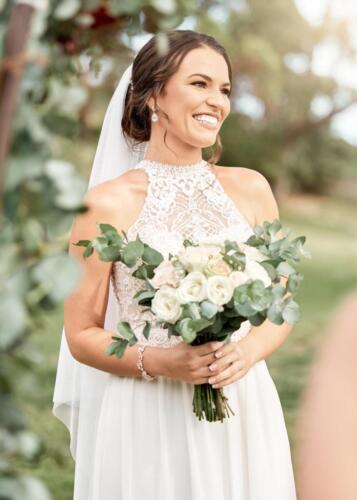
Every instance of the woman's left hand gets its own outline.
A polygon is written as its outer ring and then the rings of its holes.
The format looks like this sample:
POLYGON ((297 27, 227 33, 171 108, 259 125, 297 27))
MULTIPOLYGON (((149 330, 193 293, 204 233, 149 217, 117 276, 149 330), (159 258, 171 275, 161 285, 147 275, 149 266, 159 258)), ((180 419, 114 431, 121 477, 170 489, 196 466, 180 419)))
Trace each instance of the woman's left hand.
POLYGON ((207 381, 215 388, 219 388, 232 383, 243 377, 248 372, 250 368, 255 362, 254 352, 252 346, 246 342, 240 341, 232 341, 217 349, 215 353, 217 360, 209 365, 209 369, 212 370, 212 375, 207 381))

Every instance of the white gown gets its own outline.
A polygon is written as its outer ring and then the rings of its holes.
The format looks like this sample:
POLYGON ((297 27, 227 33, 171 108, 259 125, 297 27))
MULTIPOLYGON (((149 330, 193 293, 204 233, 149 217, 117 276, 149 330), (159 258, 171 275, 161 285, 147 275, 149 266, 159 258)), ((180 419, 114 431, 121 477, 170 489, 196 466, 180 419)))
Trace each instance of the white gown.
MULTIPOLYGON (((93 471, 86 471, 88 493, 84 496, 75 490, 74 500, 296 500, 294 481, 289 442, 279 397, 265 361, 261 360, 252 366, 244 377, 223 389, 235 414, 221 422, 199 421, 192 411, 193 385, 161 377, 153 381, 132 377, 108 376, 98 422, 95 439, 93 471)), ((127 232, 129 239, 135 239, 138 232, 142 240, 161 251, 164 256, 177 251, 185 238, 197 240, 234 239, 244 242, 253 232, 247 221, 226 193, 206 161, 186 166, 174 166, 143 160, 133 168, 143 168, 148 176, 147 195, 140 215, 127 232)), ((173 335, 169 340, 165 329, 153 326, 148 341, 141 334, 144 319, 152 319, 151 314, 134 305, 131 298, 142 285, 121 262, 113 265, 111 277, 115 292, 120 320, 130 322, 141 342, 165 348, 183 340, 173 335)), ((249 333, 250 323, 246 322, 231 337, 235 342, 249 333)), ((76 469, 76 483, 81 484, 80 468, 76 469)))

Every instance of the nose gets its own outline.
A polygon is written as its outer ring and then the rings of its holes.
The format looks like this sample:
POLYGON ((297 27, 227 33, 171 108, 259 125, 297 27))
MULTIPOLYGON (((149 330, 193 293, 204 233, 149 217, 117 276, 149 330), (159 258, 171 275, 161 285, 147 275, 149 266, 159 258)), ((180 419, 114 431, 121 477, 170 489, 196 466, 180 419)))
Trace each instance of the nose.
POLYGON ((208 105, 218 110, 222 113, 227 109, 229 105, 229 101, 222 91, 219 89, 212 89, 210 93, 207 96, 206 101, 208 105))

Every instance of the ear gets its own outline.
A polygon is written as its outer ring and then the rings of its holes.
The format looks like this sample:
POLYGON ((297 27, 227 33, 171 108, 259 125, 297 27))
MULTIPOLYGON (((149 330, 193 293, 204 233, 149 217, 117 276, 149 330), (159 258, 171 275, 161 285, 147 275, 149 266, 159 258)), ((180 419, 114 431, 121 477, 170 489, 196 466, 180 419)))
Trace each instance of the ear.
POLYGON ((156 105, 156 100, 152 95, 147 101, 146 103, 152 112, 157 106, 156 105))

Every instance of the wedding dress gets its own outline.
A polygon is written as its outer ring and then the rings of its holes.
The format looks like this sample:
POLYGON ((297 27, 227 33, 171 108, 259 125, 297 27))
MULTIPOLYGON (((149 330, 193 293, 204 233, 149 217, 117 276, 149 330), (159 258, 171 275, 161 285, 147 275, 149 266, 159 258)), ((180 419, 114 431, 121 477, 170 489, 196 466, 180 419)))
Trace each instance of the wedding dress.
MULTIPOLYGON (((86 495, 80 494, 80 487, 75 488, 74 500, 296 500, 289 442, 279 396, 264 359, 253 365, 243 378, 223 388, 234 414, 222 422, 199 421, 193 412, 192 404, 194 385, 162 377, 150 382, 142 378, 108 375, 96 432, 93 471, 87 471, 86 495)), ((159 250, 165 256, 180 249, 185 238, 201 241, 232 239, 245 242, 253 232, 248 222, 225 192, 209 164, 203 160, 191 165, 168 165, 143 159, 134 168, 144 169, 148 178, 148 186, 144 205, 137 219, 127 232, 128 238, 133 240, 138 233, 142 240, 159 250)), ((115 292, 120 319, 130 323, 142 343, 168 348, 183 340, 178 336, 168 337, 165 329, 153 324, 148 340, 141 334, 145 319, 153 320, 152 313, 134 304, 132 298, 143 282, 131 276, 132 270, 120 262, 114 262, 111 277, 115 292)), ((247 320, 232 336, 232 341, 238 341, 249 333, 251 325, 247 320)), ((77 485, 81 483, 80 477, 76 477, 77 485)))

